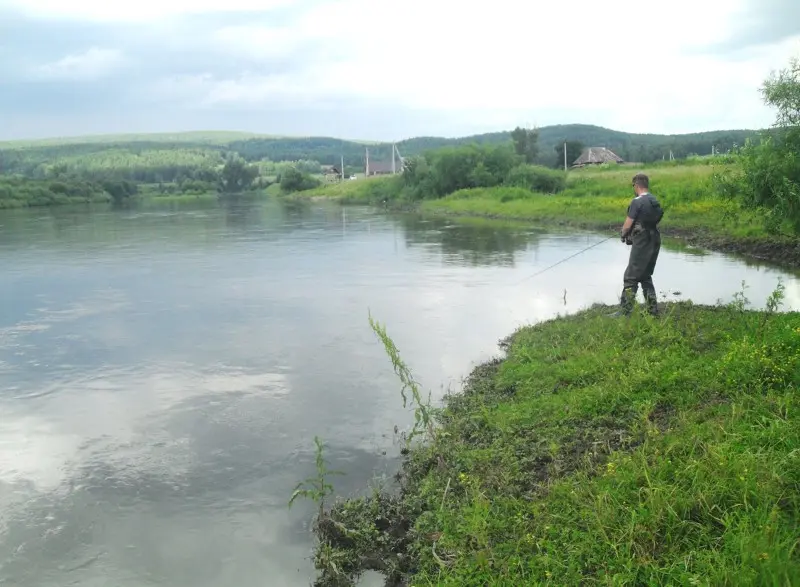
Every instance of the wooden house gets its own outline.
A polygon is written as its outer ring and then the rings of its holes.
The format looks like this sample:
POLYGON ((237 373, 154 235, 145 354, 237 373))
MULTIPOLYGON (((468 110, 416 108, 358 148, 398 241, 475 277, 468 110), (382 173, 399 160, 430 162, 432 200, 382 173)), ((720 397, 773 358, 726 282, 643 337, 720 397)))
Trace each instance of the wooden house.
POLYGON ((583 167, 589 165, 596 165, 606 163, 624 163, 624 160, 609 149, 602 147, 591 147, 585 149, 577 159, 572 163, 572 167, 583 167))

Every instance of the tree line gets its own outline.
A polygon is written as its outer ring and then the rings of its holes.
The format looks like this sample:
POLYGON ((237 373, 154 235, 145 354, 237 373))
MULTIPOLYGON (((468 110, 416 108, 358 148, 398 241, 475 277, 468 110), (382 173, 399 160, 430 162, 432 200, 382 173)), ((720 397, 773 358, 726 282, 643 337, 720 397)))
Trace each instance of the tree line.
MULTIPOLYGON (((347 173, 364 169, 367 148, 373 161, 391 161, 392 146, 388 144, 365 144, 326 137, 302 138, 256 138, 229 141, 223 144, 210 144, 201 142, 159 141, 99 142, 17 147, 0 145, 0 173, 13 173, 44 180, 65 170, 75 175, 90 179, 109 175, 142 183, 180 182, 185 179, 199 179, 192 174, 197 168, 219 169, 229 154, 236 153, 248 162, 275 166, 293 164, 306 173, 319 173, 321 165, 339 165, 343 157, 347 173)), ((625 133, 590 125, 559 125, 536 128, 538 150, 535 159, 536 164, 557 168, 563 166, 563 144, 568 143, 568 164, 572 163, 583 146, 606 146, 626 160, 647 163, 669 157, 670 151, 675 158, 729 151, 756 135, 755 131, 738 130, 668 136, 625 133)), ((414 156, 433 149, 470 144, 487 145, 507 144, 513 137, 515 131, 491 133, 454 139, 431 137, 417 137, 398 142, 397 147, 404 157, 414 156)), ((263 174, 277 176, 281 171, 264 169, 263 174)))

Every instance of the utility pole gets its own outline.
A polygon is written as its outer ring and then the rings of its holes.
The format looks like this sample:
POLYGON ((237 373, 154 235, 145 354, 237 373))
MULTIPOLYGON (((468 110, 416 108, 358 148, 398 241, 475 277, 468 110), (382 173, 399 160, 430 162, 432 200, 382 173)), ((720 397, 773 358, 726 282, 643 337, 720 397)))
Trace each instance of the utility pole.
POLYGON ((344 171, 344 167, 343 154, 341 157, 341 167, 340 169, 341 179, 343 182, 345 178, 344 171))
POLYGON ((565 140, 564 145, 564 170, 567 171, 567 143, 565 140))
POLYGON ((392 175, 396 174, 395 155, 395 146, 393 142, 392 147, 392 175))
POLYGON ((366 177, 369 177, 369 155, 368 148, 365 148, 366 158, 366 177))

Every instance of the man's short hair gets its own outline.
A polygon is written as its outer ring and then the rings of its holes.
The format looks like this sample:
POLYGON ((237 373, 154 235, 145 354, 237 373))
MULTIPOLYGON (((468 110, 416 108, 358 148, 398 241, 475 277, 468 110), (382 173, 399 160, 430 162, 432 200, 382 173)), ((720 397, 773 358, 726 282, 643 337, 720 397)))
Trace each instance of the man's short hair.
POLYGON ((642 173, 639 173, 634 176, 632 180, 632 186, 639 186, 645 188, 649 188, 649 180, 648 176, 642 173))

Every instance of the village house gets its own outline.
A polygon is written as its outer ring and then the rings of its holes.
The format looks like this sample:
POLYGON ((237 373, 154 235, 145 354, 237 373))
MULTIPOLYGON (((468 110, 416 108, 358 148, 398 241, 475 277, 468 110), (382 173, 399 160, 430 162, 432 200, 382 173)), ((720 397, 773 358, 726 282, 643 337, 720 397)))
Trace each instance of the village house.
POLYGON ((327 165, 322 167, 322 172, 324 175, 326 181, 330 182, 334 182, 342 180, 342 175, 341 171, 337 166, 331 165, 327 165))
MULTIPOLYGON (((368 170, 368 175, 371 176, 393 174, 392 162, 369 161, 368 170)), ((395 164, 395 171, 400 172, 402 167, 401 163, 396 161, 395 164)))
POLYGON ((602 147, 591 147, 585 149, 577 159, 572 163, 572 167, 583 167, 589 165, 596 165, 606 163, 624 163, 624 160, 609 149, 602 147))

